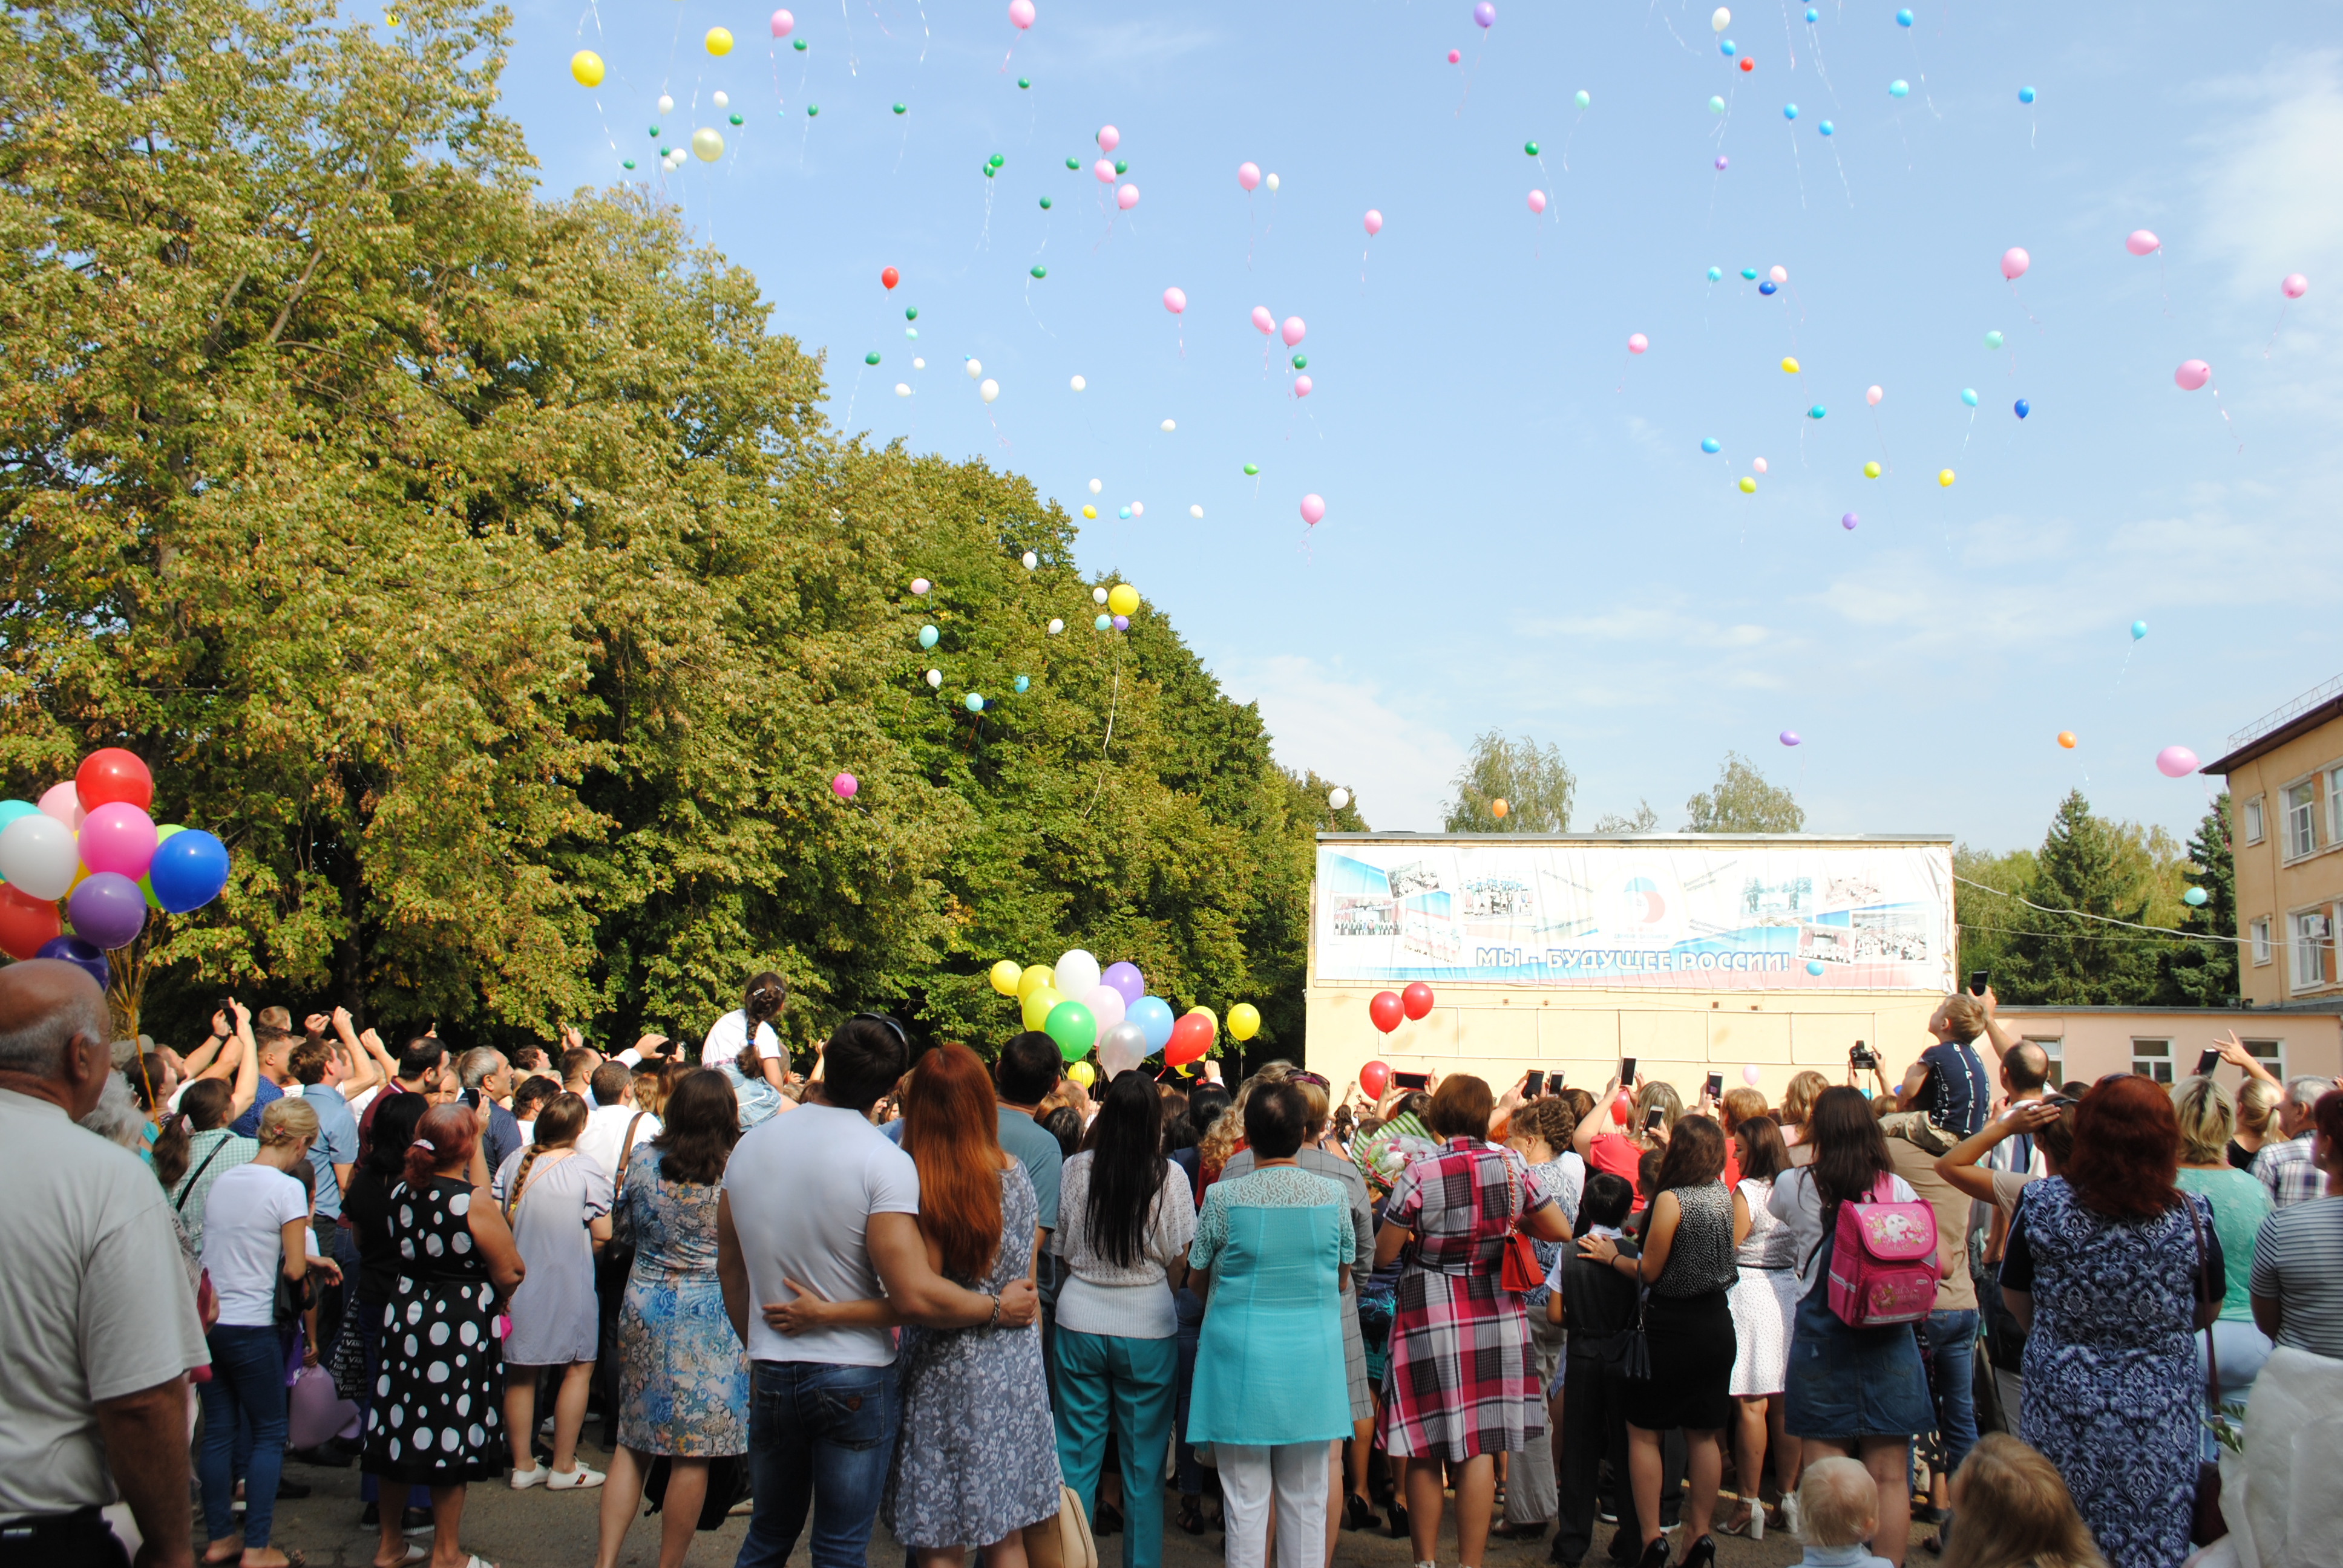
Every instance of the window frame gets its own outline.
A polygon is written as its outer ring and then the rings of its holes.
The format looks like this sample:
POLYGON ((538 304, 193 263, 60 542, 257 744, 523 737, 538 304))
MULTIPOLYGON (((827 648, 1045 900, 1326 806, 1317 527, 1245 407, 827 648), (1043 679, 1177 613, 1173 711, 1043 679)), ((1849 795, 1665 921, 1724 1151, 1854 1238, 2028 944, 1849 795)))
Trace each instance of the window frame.
POLYGON ((2248 933, 2251 949, 2251 964, 2256 967, 2267 967, 2274 962, 2275 950, 2273 942, 2272 918, 2265 916, 2255 919, 2248 925, 2248 933))
POLYGON ((2332 987, 2336 980, 2328 972, 2333 967, 2335 911, 2333 904, 2318 904, 2288 911, 2286 946, 2288 953, 2288 977, 2289 994, 2302 994, 2332 987), (2318 978, 2306 982, 2302 975, 2301 955, 2307 950, 2317 953, 2318 978), (2300 930, 2301 921, 2315 917, 2324 921, 2327 930, 2316 937, 2300 930))
POLYGON ((2317 837, 2321 813, 2318 785, 2319 774, 2313 772, 2281 787, 2281 863, 2292 863, 2317 854, 2322 849, 2317 837), (2307 847, 2297 848, 2297 827, 2309 841, 2307 847), (2308 799, 2298 803, 2293 798, 2297 789, 2308 792, 2308 799))
POLYGON ((2286 1066, 2286 1040, 2282 1038, 2241 1040, 2248 1053, 2263 1065, 2270 1070, 2282 1083, 2288 1080, 2286 1066), (2253 1048, 2265 1045, 2274 1048, 2272 1054, 2265 1055, 2253 1048))
POLYGON ((2258 845, 2265 841, 2266 835, 2264 797, 2258 795, 2241 802, 2240 813, 2245 830, 2245 842, 2250 845, 2258 845))
POLYGON ((2169 1037, 2132 1037, 2130 1063, 2133 1075, 2143 1076, 2163 1087, 2168 1087, 2174 1082, 2175 1062, 2173 1052, 2173 1040, 2169 1037), (2157 1048, 2144 1052, 2142 1047, 2157 1048))
POLYGON ((2063 1056, 2063 1035, 2046 1037, 2024 1035, 2021 1042, 2034 1045, 2043 1050, 2047 1065, 2046 1079, 2049 1087, 2054 1092, 2064 1081, 2063 1056))

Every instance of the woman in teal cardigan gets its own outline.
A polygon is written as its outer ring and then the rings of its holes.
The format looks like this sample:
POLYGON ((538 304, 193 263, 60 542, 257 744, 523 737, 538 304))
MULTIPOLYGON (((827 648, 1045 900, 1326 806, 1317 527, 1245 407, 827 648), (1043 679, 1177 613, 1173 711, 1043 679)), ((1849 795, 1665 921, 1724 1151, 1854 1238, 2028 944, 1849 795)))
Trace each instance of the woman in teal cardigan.
POLYGON ((1186 1442, 1212 1445, 1223 1492, 1228 1568, 1263 1568, 1270 1512, 1276 1509, 1279 1568, 1316 1568, 1323 1562, 1329 1473, 1326 1444, 1352 1433, 1339 1305, 1355 1241, 1346 1197, 1336 1183, 1300 1170, 1295 1157, 1311 1118, 1302 1092, 1291 1082, 1256 1085, 1244 1110, 1245 1135, 1255 1162, 1252 1173, 1210 1188, 1189 1258, 1193 1286, 1205 1299, 1186 1442))

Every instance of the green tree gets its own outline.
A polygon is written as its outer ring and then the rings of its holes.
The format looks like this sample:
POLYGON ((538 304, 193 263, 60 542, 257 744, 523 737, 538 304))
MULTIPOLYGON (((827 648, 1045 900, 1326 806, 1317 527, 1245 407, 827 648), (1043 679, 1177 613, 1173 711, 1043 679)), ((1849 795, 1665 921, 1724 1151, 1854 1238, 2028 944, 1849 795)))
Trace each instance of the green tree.
POLYGON ((1466 759, 1451 783, 1456 796, 1445 808, 1444 829, 1451 832, 1566 833, 1576 781, 1556 746, 1539 747, 1532 737, 1510 741, 1501 731, 1492 730, 1474 739, 1466 759), (1500 799, 1507 804, 1502 819, 1493 809, 1500 799))
POLYGON ((2230 835, 2230 797, 2226 790, 2217 797, 2187 846, 2193 883, 2207 895, 2202 906, 2182 905, 2177 928, 2206 940, 2169 942, 2158 955, 2157 1001, 2166 1005, 2224 1006, 2239 997, 2238 960, 2234 858, 2230 835))
POLYGON ((1803 829, 1805 815, 1788 789, 1768 783, 1749 760, 1728 750, 1713 789, 1694 795, 1688 801, 1685 831, 1710 833, 1794 833, 1803 829))
POLYGON ((1639 799, 1635 810, 1631 814, 1606 813, 1595 824, 1593 831, 1598 834, 1642 834, 1658 831, 1659 816, 1647 799, 1639 799))
POLYGON ((1963 976, 1979 970, 1987 971, 1998 993, 2005 994, 2011 971, 2005 961, 2013 932, 2025 930, 2032 913, 2014 899, 2024 896, 2036 875, 2036 856, 2032 849, 2021 849, 1996 854, 1956 844, 1953 859, 1957 948, 1956 969, 1963 976))
POLYGON ((2024 895, 2040 909, 2021 909, 2027 930, 2009 936, 2004 961, 2009 982, 1996 989, 2011 1000, 2038 1005, 2134 1005, 2147 1000, 2155 980, 2154 939, 2107 921, 2141 922, 2149 900, 2137 885, 2136 869, 2127 867, 2123 836, 2092 812, 2081 792, 2072 790, 2062 802, 2036 859, 2036 873, 2024 895))

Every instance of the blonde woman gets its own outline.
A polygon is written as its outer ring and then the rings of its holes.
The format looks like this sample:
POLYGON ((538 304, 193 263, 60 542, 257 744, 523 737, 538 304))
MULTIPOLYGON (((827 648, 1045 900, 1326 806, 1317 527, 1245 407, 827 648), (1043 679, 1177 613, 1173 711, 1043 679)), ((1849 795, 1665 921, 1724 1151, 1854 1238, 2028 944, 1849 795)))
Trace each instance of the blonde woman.
POLYGON ((1790 1151, 1792 1165, 1799 1166, 1810 1163, 1813 1156, 1808 1142, 1807 1126, 1815 1100, 1831 1084, 1824 1075, 1810 1069, 1795 1073, 1785 1087, 1777 1120, 1785 1147, 1790 1151))
POLYGON ((593 1263, 612 1235, 613 1175, 575 1147, 589 1116, 582 1099, 565 1092, 543 1107, 535 1124, 536 1141, 508 1156, 491 1187, 528 1272, 512 1297, 511 1329, 504 1342, 506 1422, 514 1458, 510 1483, 516 1491, 541 1484, 553 1491, 600 1486, 605 1476, 580 1462, 575 1452, 596 1364, 598 1321, 593 1263), (550 1470, 535 1455, 535 1397, 538 1369, 560 1367, 550 1470))
POLYGON ((1950 1497, 1961 1525, 1946 1546, 1943 1568, 2107 1568, 2059 1473, 2048 1459, 2018 1439, 2000 1432, 1981 1437, 1950 1483, 1950 1497))
POLYGON ((1612 1118, 1605 1109, 1614 1104, 1621 1086, 1616 1076, 1607 1084, 1594 1116, 1579 1124, 1574 1133, 1574 1147, 1590 1169, 1617 1174, 1638 1187, 1634 1211, 1641 1211, 1645 1201, 1637 1175, 1645 1152, 1665 1149, 1670 1132, 1684 1111, 1679 1094, 1669 1083, 1645 1081, 1639 1075, 1635 1081, 1634 1097, 1624 1130, 1614 1131, 1612 1118))
MULTIPOLYGON (((2182 1140, 2176 1184, 2209 1201, 2224 1262, 2225 1292, 2221 1310, 2211 1329, 2222 1403, 2245 1401, 2274 1346, 2253 1322, 2249 1285, 2258 1231, 2273 1209, 2267 1190, 2249 1171, 2233 1167, 2227 1155, 2234 1115, 2229 1096, 2209 1076, 2191 1077, 2173 1088, 2173 1101, 2182 1140)), ((2204 1459, 2217 1462, 2218 1445, 2209 1430, 2203 1434, 2204 1459)), ((2205 1341, 2196 1341, 2199 1387, 2207 1375, 2205 1341)))

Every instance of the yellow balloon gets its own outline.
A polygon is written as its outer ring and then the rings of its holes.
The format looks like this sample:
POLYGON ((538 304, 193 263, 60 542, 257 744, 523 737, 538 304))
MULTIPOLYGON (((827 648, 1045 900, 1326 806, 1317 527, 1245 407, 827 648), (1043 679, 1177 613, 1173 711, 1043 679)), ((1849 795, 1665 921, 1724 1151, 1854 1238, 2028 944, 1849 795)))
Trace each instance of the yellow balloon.
POLYGON ((1107 608, 1111 613, 1127 617, 1135 613, 1140 604, 1140 594, 1130 584, 1117 584, 1108 594, 1107 608))
POLYGON ((1240 1003, 1232 1007, 1228 1017, 1228 1031, 1232 1039, 1241 1042, 1249 1040, 1258 1033, 1261 1026, 1261 1019, 1258 1011, 1251 1003, 1240 1003))
POLYGON ((569 68, 574 80, 580 85, 590 89, 599 85, 605 76, 605 65, 599 55, 591 51, 581 50, 573 55, 569 68))
POLYGON ((991 966, 989 978, 993 989, 1002 996, 1012 997, 1017 996, 1023 971, 1014 960, 1005 959, 991 966))
POLYGON ((1948 487, 1955 482, 1955 472, 1949 468, 1940 470, 1937 479, 1940 487, 1948 487))
POLYGON ((1021 1000, 1031 994, 1036 989, 1054 985, 1054 970, 1049 966, 1036 964, 1022 970, 1014 992, 1021 1000))
POLYGON ((720 57, 729 55, 733 46, 733 37, 728 29, 719 26, 709 29, 704 41, 709 55, 720 57))
POLYGON ((1202 1016, 1212 1030, 1212 1038, 1216 1040, 1219 1032, 1217 1017, 1210 1008, 1200 1004, 1191 1009, 1187 1016, 1202 1016))
POLYGON ((1066 1000, 1053 986, 1042 986, 1027 994, 1021 1005, 1021 1019, 1027 1030, 1041 1030, 1051 1010, 1066 1000))
POLYGON ((1086 503, 1081 509, 1083 517, 1087 519, 1095 519, 1097 516, 1096 507, 1086 503))
POLYGON ((1089 1060, 1078 1060, 1066 1069, 1066 1077, 1088 1089, 1095 1083, 1097 1075, 1096 1070, 1089 1060))
POLYGON ((1880 477, 1882 471, 1880 464, 1875 460, 1866 462, 1862 470, 1865 477, 1875 479, 1880 477))
POLYGON ((1754 477, 1745 476, 1738 480, 1738 487, 1744 494, 1754 494, 1757 487, 1756 481, 1754 477))
POLYGON ((726 147, 721 134, 710 127, 701 127, 691 133, 690 145, 694 155, 701 161, 712 163, 720 158, 726 147))
POLYGON ((1781 360, 1781 368, 1786 374, 1797 374, 1800 370, 1799 362, 1794 357, 1785 357, 1781 360))

